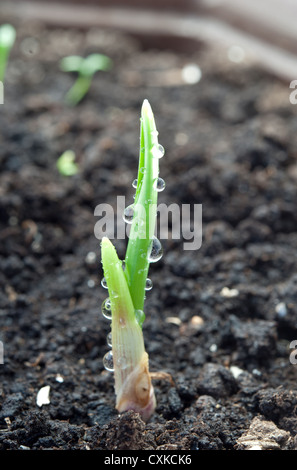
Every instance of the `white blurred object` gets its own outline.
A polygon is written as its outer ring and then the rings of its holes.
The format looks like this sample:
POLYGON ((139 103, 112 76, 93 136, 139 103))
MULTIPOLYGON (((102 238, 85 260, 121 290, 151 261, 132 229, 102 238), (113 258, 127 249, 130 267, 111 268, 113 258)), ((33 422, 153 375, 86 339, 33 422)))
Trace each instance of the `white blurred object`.
POLYGON ((243 48, 237 45, 232 45, 228 50, 227 54, 230 61, 236 63, 241 63, 244 61, 245 57, 245 52, 243 48))
POLYGON ((190 63, 186 65, 185 65, 182 70, 182 77, 184 82, 188 84, 195 84, 199 82, 201 78, 202 74, 201 69, 194 63, 190 63))
POLYGON ((44 405, 50 404, 50 400, 49 396, 50 390, 50 386, 44 386, 38 391, 36 399, 36 404, 40 407, 42 407, 44 405))

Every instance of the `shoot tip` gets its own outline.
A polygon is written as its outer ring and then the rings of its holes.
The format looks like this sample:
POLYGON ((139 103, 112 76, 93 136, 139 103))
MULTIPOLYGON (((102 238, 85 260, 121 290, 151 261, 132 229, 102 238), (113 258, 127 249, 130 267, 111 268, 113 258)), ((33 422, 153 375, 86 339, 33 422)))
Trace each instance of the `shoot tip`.
POLYGON ((147 117, 149 118, 153 117, 153 114, 151 106, 148 100, 146 99, 144 99, 141 112, 142 116, 145 115, 149 116, 147 117))

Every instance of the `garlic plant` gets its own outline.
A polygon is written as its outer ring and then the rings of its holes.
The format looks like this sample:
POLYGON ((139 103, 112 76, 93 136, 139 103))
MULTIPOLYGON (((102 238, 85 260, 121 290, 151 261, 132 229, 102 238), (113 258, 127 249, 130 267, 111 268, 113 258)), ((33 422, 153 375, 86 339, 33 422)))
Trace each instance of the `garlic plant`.
POLYGON ((5 75, 9 56, 11 50, 14 44, 16 37, 16 31, 14 27, 10 24, 4 24, 0 26, 0 82, 4 82, 5 75))
POLYGON ((147 278, 150 263, 157 261, 162 257, 162 247, 159 241, 154 235, 157 215, 157 202, 158 192, 165 188, 165 183, 159 176, 159 158, 163 156, 164 150, 158 142, 158 135, 152 110, 148 101, 144 100, 141 111, 140 146, 138 177, 132 184, 136 189, 134 203, 126 208, 123 216, 125 221, 131 225, 124 266, 122 261, 118 258, 115 248, 108 238, 104 237, 101 244, 102 260, 104 276, 103 285, 108 288, 109 297, 103 302, 102 312, 105 317, 111 320, 111 332, 108 338, 108 343, 112 349, 104 356, 104 365, 106 369, 114 371, 114 375, 116 399, 116 407, 119 412, 133 410, 139 413, 144 420, 148 420, 154 411, 156 404, 155 396, 150 374, 148 355, 145 349, 142 328, 145 317, 144 310, 144 303, 146 290, 150 290, 152 286, 151 280, 147 278))

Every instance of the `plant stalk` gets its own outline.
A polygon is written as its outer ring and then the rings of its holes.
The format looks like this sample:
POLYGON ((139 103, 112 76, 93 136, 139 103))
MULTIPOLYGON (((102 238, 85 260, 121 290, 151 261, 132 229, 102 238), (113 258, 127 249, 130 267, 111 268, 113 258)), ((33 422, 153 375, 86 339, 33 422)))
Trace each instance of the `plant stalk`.
POLYGON ((112 334, 112 349, 114 369, 115 388, 116 398, 116 407, 119 412, 123 412, 129 410, 133 410, 139 413, 146 422, 155 410, 156 402, 153 388, 149 372, 148 356, 145 350, 142 330, 135 316, 135 311, 121 262, 118 257, 114 247, 107 237, 103 237, 101 245, 102 253, 102 261, 104 273, 108 287, 109 296, 111 304, 112 316, 111 330, 112 334))

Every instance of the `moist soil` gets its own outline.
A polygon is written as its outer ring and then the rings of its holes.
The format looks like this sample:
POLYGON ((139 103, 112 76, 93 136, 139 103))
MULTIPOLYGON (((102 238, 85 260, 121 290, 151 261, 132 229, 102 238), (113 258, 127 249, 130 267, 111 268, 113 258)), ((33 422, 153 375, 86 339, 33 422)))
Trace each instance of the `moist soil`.
MULTIPOLYGON (((297 364, 291 342, 297 339, 297 278, 296 269, 297 231, 296 186, 297 178, 296 107, 289 102, 289 86, 250 61, 236 64, 228 60, 225 52, 211 50, 200 46, 190 54, 158 49, 143 48, 140 41, 115 31, 50 29, 39 23, 17 23, 18 36, 9 63, 5 84, 5 101, 0 110, 0 225, 0 302, 1 340, 4 352, 3 362, 0 366, 0 449, 63 450, 187 450, 296 449, 297 364), (155 114, 160 142, 167 150, 160 162, 160 176, 167 182, 158 202, 169 204, 202 205, 202 246, 189 251, 186 238, 162 240, 164 255, 160 261, 151 265, 150 274, 154 287, 146 296, 144 336, 152 373, 166 372, 153 380, 157 401, 156 411, 147 424, 133 411, 120 415, 116 412, 112 373, 104 369, 102 359, 108 348, 106 340, 111 325, 101 314, 101 305, 107 294, 101 286, 100 240, 94 235, 96 205, 108 203, 117 211, 117 196, 125 196, 128 205, 133 201, 132 181, 137 174, 140 108, 144 98, 149 99, 155 114), (113 69, 97 73, 87 97, 74 109, 65 104, 64 97, 76 76, 59 71, 59 59, 70 54, 86 55, 100 51, 112 57, 113 69), (74 150, 79 171, 73 176, 60 175, 55 162, 66 149, 74 150), (199 83, 187 84, 181 79, 180 70, 189 63, 197 63, 203 73, 199 83), (45 386, 50 386, 49 403, 39 406, 36 400, 38 391, 45 386)), ((127 240, 115 238, 114 242, 120 257, 124 257, 127 240)))

